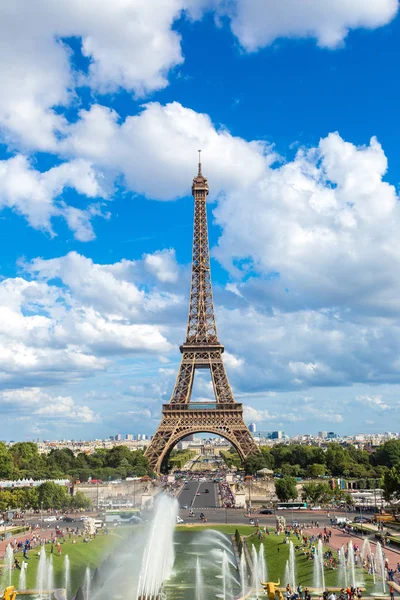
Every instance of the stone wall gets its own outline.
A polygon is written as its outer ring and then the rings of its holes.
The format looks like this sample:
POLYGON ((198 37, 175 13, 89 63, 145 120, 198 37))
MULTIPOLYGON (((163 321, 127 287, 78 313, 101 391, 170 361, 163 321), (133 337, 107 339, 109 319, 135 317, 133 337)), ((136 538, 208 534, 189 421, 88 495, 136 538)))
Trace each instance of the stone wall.
POLYGON ((78 491, 82 492, 86 497, 90 498, 94 506, 101 503, 105 500, 121 497, 130 498, 136 504, 140 504, 142 495, 148 495, 152 496, 159 492, 160 488, 151 481, 147 482, 137 481, 126 481, 116 484, 109 483, 95 484, 78 484, 73 487, 73 495, 78 491))

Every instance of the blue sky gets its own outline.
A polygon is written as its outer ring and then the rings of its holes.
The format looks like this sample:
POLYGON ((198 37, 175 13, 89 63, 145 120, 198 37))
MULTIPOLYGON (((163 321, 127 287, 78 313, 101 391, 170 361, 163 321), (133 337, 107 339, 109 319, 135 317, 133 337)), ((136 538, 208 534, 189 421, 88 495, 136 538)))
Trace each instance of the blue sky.
MULTIPOLYGON (((283 429, 291 434, 329 429, 344 433, 398 429, 400 367, 399 232, 398 71, 400 24, 397 0, 336 0, 322 10, 319 0, 155 0, 151 9, 145 0, 115 0, 112 8, 100 0, 61 0, 52 11, 46 1, 15 0, 13 12, 1 6, 0 133, 0 411, 8 439, 103 437, 113 433, 153 433, 159 421, 161 404, 169 400, 179 363, 178 347, 185 335, 189 287, 193 207, 190 190, 200 147, 211 190, 209 208, 212 266, 218 329, 226 350, 226 366, 237 400, 243 402, 247 422, 256 421, 260 430, 283 429)), ((202 374, 195 383, 194 397, 211 399, 211 382, 202 374)))

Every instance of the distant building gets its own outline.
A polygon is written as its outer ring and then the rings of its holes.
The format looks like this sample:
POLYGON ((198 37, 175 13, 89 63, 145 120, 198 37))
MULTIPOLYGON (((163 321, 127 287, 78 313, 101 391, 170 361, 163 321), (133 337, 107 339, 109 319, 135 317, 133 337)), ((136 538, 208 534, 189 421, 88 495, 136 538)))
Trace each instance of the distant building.
POLYGON ((248 427, 248 428, 251 433, 255 433, 257 429, 256 424, 254 423, 250 423, 248 427))
POLYGON ((115 435, 115 441, 121 441, 122 438, 121 433, 120 435, 119 433, 115 435))
POLYGON ((338 437, 338 435, 336 433, 332 432, 327 432, 326 440, 327 439, 337 439, 338 437))
POLYGON ((328 432, 326 431, 319 431, 318 433, 318 437, 324 439, 326 439, 328 434, 328 432))
POLYGON ((270 435, 270 439, 282 439, 284 436, 284 432, 282 431, 272 431, 270 435))
POLYGON ((133 440, 133 435, 131 434, 126 434, 125 439, 128 440, 133 440))

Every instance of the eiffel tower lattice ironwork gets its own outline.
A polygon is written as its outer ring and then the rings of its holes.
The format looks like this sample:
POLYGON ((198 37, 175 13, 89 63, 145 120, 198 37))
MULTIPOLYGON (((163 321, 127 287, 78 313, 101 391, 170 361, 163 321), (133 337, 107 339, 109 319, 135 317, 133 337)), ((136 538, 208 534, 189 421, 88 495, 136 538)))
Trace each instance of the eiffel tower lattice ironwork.
POLYGON ((214 310, 211 281, 206 202, 209 189, 207 180, 203 175, 199 150, 198 175, 193 179, 192 192, 194 199, 194 226, 191 289, 186 341, 180 348, 182 358, 174 389, 169 404, 163 404, 162 420, 146 452, 151 467, 159 473, 164 459, 181 439, 195 432, 206 432, 220 435, 231 442, 243 460, 251 454, 257 453, 258 449, 243 419, 242 405, 235 402, 222 359, 224 348, 218 339, 214 310), (195 369, 210 369, 216 403, 205 402, 201 403, 191 402, 191 398, 195 369))

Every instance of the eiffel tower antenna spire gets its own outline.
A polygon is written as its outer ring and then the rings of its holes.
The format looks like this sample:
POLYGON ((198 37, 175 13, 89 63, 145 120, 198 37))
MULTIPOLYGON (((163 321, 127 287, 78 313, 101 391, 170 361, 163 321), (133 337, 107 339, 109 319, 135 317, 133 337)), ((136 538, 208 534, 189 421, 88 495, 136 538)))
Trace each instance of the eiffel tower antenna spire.
POLYGON ((243 459, 259 451, 243 419, 242 405, 235 402, 222 359, 224 348, 218 338, 214 310, 211 277, 206 202, 209 191, 208 182, 202 173, 201 150, 199 151, 198 174, 193 178, 192 193, 194 200, 194 213, 192 269, 188 322, 185 342, 180 347, 182 358, 177 378, 169 403, 163 406, 161 423, 146 451, 150 466, 159 473, 164 459, 181 439, 195 432, 206 432, 220 435, 230 441, 243 459), (206 369, 210 371, 214 394, 215 402, 197 403, 191 401, 194 377, 196 369, 206 369))

